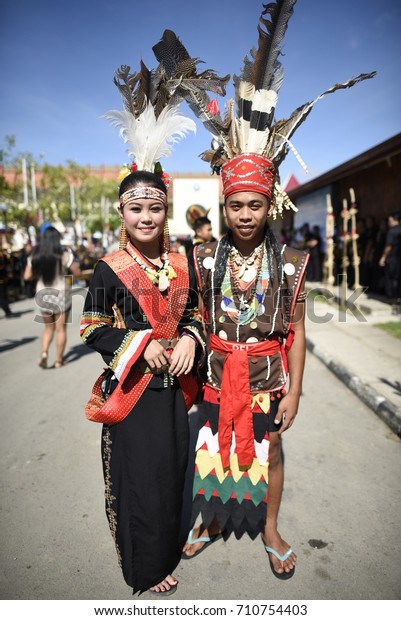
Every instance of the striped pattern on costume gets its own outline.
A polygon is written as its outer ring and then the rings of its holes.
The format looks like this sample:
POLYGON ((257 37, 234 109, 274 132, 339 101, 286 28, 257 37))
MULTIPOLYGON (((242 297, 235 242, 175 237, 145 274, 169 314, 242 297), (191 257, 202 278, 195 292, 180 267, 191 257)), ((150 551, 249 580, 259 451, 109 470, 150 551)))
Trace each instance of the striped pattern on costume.
POLYGON ((109 315, 97 313, 88 312, 84 312, 81 317, 80 330, 80 336, 85 344, 89 336, 94 330, 104 326, 112 326, 114 323, 114 317, 109 315))
POLYGON ((142 344, 145 339, 147 342, 153 330, 147 329, 149 330, 133 331, 129 332, 125 337, 120 347, 115 353, 115 355, 110 365, 110 367, 114 372, 116 376, 120 381, 123 377, 127 367, 131 368, 132 364, 132 359, 137 357, 135 353, 139 350, 143 350, 142 344))

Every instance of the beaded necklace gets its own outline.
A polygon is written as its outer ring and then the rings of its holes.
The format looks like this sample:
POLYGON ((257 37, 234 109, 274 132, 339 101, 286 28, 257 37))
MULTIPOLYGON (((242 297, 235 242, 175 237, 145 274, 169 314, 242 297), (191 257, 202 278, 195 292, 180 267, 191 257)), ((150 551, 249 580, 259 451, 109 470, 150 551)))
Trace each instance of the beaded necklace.
POLYGON ((126 250, 130 255, 147 274, 151 281, 158 286, 160 292, 166 292, 170 285, 170 280, 176 277, 176 273, 169 263, 168 256, 168 252, 164 250, 161 254, 162 267, 160 268, 154 265, 148 264, 142 260, 137 253, 138 252, 129 242, 126 247, 126 250))
POLYGON ((267 257, 267 251, 263 243, 262 251, 262 255, 258 271, 255 270, 255 281, 248 294, 248 299, 245 299, 246 292, 241 294, 236 287, 234 278, 232 278, 230 261, 228 260, 224 277, 221 288, 222 294, 221 308, 226 312, 232 321, 238 325, 245 325, 249 323, 258 316, 264 313, 265 309, 263 303, 269 283, 269 269, 267 257))
POLYGON ((261 259, 263 253, 264 241, 259 246, 255 248, 251 254, 247 257, 244 257, 234 245, 230 251, 230 257, 236 265, 240 267, 238 277, 242 280, 247 283, 251 282, 257 277, 258 273, 254 266, 254 264, 257 259, 261 259))

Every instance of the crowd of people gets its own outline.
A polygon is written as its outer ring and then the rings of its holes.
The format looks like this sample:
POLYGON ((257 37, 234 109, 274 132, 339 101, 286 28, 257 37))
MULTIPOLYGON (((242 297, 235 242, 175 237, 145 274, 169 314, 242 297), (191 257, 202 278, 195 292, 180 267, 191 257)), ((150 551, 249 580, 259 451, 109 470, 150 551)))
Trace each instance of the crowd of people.
POLYGON ((92 274, 95 264, 106 251, 92 241, 74 248, 64 242, 62 235, 57 228, 50 223, 46 223, 41 226, 36 243, 27 242, 21 250, 11 250, 9 242, 2 243, 0 254, 0 305, 7 319, 17 318, 19 314, 12 310, 13 302, 25 298, 35 298, 35 304, 43 326, 38 364, 43 370, 49 367, 49 352, 53 339, 55 342, 55 359, 52 367, 58 369, 65 365, 65 352, 67 341, 67 326, 72 303, 72 286, 86 285, 92 274))
MULTIPOLYGON (((401 273, 401 211, 378 220, 374 217, 360 218, 356 219, 356 243, 360 285, 366 289, 368 295, 373 294, 388 300, 393 306, 399 304, 401 273)), ((307 251, 310 256, 306 277, 309 282, 323 282, 327 281, 325 231, 321 231, 319 226, 315 225, 311 227, 307 222, 298 229, 289 228, 281 230, 280 241, 294 247, 307 251)), ((341 283, 345 272, 349 288, 353 287, 355 282, 355 270, 352 244, 349 240, 344 253, 344 239, 340 227, 333 237, 334 247, 334 267, 333 274, 335 283, 341 283), (347 265, 344 269, 344 254, 346 258, 347 265)))
MULTIPOLYGON (((356 223, 358 264, 360 285, 365 288, 368 294, 373 294, 388 300, 393 304, 399 297, 401 254, 399 236, 401 212, 396 212, 390 216, 377 221, 375 217, 358 218, 356 223)), ((24 278, 26 267, 30 260, 34 246, 28 241, 21 250, 11 250, 8 243, 3 244, 0 250, 0 306, 7 318, 13 318, 13 313, 10 304, 18 299, 35 297, 36 278, 24 278)), ((310 226, 307 222, 296 228, 282 228, 277 236, 280 242, 295 248, 307 251, 310 257, 306 277, 309 282, 323 283, 327 281, 325 232, 317 225, 310 226)), ((73 252, 75 263, 79 265, 81 279, 77 282, 87 286, 97 261, 105 254, 117 249, 116 243, 105 249, 97 239, 89 237, 77 246, 63 246, 73 252)), ((193 235, 179 235, 171 238, 171 250, 185 255, 192 264, 194 247, 202 243, 215 240, 210 219, 206 215, 195 219, 192 225, 193 235)), ((352 245, 348 241, 346 253, 348 267, 344 271, 344 241, 340 229, 334 236, 334 281, 338 284, 342 282, 344 272, 346 272, 348 286, 352 287, 355 281, 354 260, 352 245)))
MULTIPOLYGON (((21 299, 35 297, 35 278, 27 280, 24 276, 26 267, 31 258, 33 250, 39 243, 26 242, 24 246, 20 249, 11 248, 10 243, 2 238, 0 229, 0 239, 2 242, 0 249, 0 282, 2 286, 2 292, 1 299, 7 299, 6 305, 0 304, 4 311, 12 303, 21 299)), ((61 243, 64 248, 74 253, 74 261, 79 264, 81 273, 82 271, 84 277, 86 272, 92 271, 97 261, 107 250, 90 238, 85 240, 80 244, 66 244, 61 235, 61 243)), ((10 308, 8 312, 4 312, 11 318, 13 314, 10 308)), ((39 242, 42 235, 39 233, 39 242)))

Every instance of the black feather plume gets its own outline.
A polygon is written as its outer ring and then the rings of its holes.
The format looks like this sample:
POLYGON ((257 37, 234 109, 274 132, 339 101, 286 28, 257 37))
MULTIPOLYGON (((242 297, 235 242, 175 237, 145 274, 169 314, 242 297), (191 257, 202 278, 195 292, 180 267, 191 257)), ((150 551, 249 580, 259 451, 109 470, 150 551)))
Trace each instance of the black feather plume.
POLYGON ((277 0, 276 3, 263 4, 264 10, 261 15, 258 27, 259 36, 258 43, 258 48, 253 65, 251 81, 254 85, 256 90, 264 89, 269 90, 272 86, 275 75, 282 65, 278 59, 281 52, 281 46, 296 0, 277 0), (270 19, 263 17, 269 15, 270 19), (261 23, 265 30, 262 30, 261 23))
POLYGON ((152 48, 158 62, 162 64, 168 78, 172 76, 178 65, 181 61, 190 59, 190 56, 184 46, 173 31, 166 29, 163 34, 161 40, 156 44, 152 48))

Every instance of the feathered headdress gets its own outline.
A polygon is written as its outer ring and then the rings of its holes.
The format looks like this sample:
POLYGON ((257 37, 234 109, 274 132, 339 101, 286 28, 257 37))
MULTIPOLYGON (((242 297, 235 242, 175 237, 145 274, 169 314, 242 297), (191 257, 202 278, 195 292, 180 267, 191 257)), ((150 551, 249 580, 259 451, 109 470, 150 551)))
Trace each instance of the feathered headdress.
MULTIPOLYGON (((197 79, 184 86, 185 79, 175 92, 185 98, 196 115, 213 135, 212 146, 200 155, 203 160, 210 162, 213 171, 219 173, 222 166, 237 154, 254 153, 264 157, 277 169, 291 149, 301 164, 305 167, 290 138, 306 118, 316 102, 328 94, 340 89, 348 88, 363 80, 374 77, 376 72, 361 74, 343 83, 336 84, 321 94, 311 102, 306 103, 295 110, 288 119, 276 121, 274 117, 279 91, 283 81, 284 71, 279 59, 283 40, 296 0, 278 0, 264 4, 258 27, 258 47, 250 50, 250 58, 246 55, 240 76, 234 76, 235 100, 227 101, 225 118, 221 119, 219 114, 214 115, 215 107, 200 86, 200 92, 192 89, 192 83, 197 83, 197 79)), ((162 41, 153 48, 157 58, 166 72, 169 65, 179 69, 171 50, 162 41)), ((274 217, 285 208, 292 208, 296 210, 276 179, 274 187, 273 197, 275 205, 274 217)), ((190 61, 189 55, 181 44, 181 53, 190 61)), ((219 82, 225 84, 229 76, 219 82)), ((171 36, 176 36, 170 31, 165 31, 171 36)))
POLYGON ((160 42, 153 48, 160 65, 154 70, 149 70, 142 61, 139 73, 130 73, 131 68, 123 64, 115 73, 114 82, 122 95, 124 111, 112 110, 103 115, 119 130, 121 137, 128 146, 128 155, 133 158, 138 169, 154 172, 160 171, 159 158, 171 156, 173 145, 189 132, 196 131, 196 125, 194 121, 178 112, 179 105, 185 98, 210 131, 219 133, 224 125, 219 116, 210 114, 207 110, 209 99, 205 93, 207 89, 225 96, 225 85, 230 76, 221 79, 212 71, 207 70, 198 75, 196 68, 200 61, 192 58, 172 31, 166 30, 160 42), (202 112, 198 113, 201 106, 202 112))
POLYGON ((142 61, 140 73, 130 73, 130 66, 122 65, 115 73, 114 82, 122 95, 124 111, 110 110, 102 116, 118 129, 120 136, 127 145, 127 151, 133 163, 130 167, 126 166, 126 170, 121 173, 119 180, 136 169, 162 174, 162 170, 159 160, 163 157, 169 157, 172 153, 173 145, 186 136, 191 131, 196 132, 196 125, 193 119, 180 114, 178 110, 181 99, 175 97, 170 93, 163 90, 162 79, 163 70, 149 71, 142 61))

